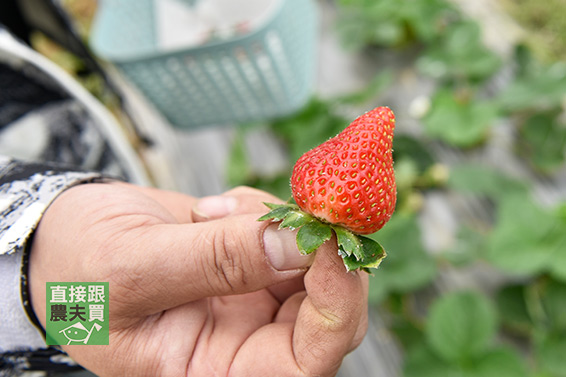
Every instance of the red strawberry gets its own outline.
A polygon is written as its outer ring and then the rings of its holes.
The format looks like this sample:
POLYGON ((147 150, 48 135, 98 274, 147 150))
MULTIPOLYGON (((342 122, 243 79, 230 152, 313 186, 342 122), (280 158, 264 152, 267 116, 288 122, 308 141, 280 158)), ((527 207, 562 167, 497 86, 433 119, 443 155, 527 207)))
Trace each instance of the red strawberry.
POLYGON ((358 234, 369 234, 381 229, 391 216, 394 210, 396 201, 396 188, 392 156, 392 144, 395 121, 393 113, 388 107, 379 107, 355 119, 348 127, 335 137, 306 153, 296 162, 291 179, 291 187, 294 199, 302 210, 332 224, 340 225, 358 234))
POLYGON ((264 203, 272 210, 258 220, 282 221, 279 228, 299 229, 297 236, 297 245, 301 253, 307 254, 312 252, 332 237, 332 231, 336 234, 340 254, 348 270, 376 268, 385 256, 385 252, 378 242, 360 235, 373 233, 381 229, 390 218, 394 210, 396 201, 396 186, 393 168, 392 147, 395 119, 391 110, 386 107, 379 107, 355 119, 347 128, 335 137, 304 154, 295 164, 291 180, 292 195, 297 204, 274 204, 264 203))

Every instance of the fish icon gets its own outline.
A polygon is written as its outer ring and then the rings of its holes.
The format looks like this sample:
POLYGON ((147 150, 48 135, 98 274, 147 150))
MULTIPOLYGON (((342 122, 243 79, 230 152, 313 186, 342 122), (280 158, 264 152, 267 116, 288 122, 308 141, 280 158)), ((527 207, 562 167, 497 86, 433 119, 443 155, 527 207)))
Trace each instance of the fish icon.
POLYGON ((81 342, 86 345, 94 329, 98 331, 103 327, 98 324, 94 323, 90 330, 87 330, 85 326, 80 322, 76 322, 76 323, 66 328, 59 331, 59 333, 63 333, 63 335, 70 341, 66 344, 68 345, 72 342, 81 342))

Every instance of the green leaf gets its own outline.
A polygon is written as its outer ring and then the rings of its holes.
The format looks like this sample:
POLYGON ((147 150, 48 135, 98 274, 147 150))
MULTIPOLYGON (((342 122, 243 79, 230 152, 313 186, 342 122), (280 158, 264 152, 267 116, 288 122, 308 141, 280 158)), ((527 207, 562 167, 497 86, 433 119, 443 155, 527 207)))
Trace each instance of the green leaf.
POLYGON ((561 104, 564 100, 566 93, 564 89, 566 86, 566 65, 563 61, 544 67, 537 67, 540 69, 531 69, 523 76, 512 82, 500 95, 497 101, 500 106, 509 112, 522 111, 544 111, 561 107, 561 104))
POLYGON ((442 0, 421 0, 417 1, 405 0, 386 1, 364 0, 341 0, 337 2, 338 8, 338 30, 346 48, 358 49, 368 46, 405 46, 413 43, 422 42, 431 43, 435 41, 443 30, 447 22, 454 19, 455 13, 451 5, 442 0))
POLYGON ((566 262, 564 259, 559 259, 561 251, 566 240, 566 234, 560 226, 556 215, 534 203, 532 198, 526 194, 508 195, 501 201, 498 209, 496 226, 488 240, 486 255, 487 259, 496 266, 509 273, 528 276, 537 274, 549 269, 553 270, 565 267, 560 264, 555 266, 557 259, 566 262))
POLYGON ((393 157, 394 161, 399 161, 402 159, 408 159, 417 164, 418 172, 422 173, 435 163, 435 161, 432 155, 423 141, 408 135, 400 134, 394 136, 393 143, 393 157))
POLYGON ((417 61, 417 66, 422 72, 438 79, 479 81, 487 78, 492 75, 499 69, 501 62, 498 56, 483 45, 480 28, 476 22, 465 21, 454 23, 444 34, 440 41, 433 46, 420 57, 417 61))
POLYGON ((566 250, 566 232, 563 230, 566 229, 566 201, 552 210, 551 215, 555 226, 550 230, 546 241, 553 245, 554 251, 553 256, 553 260, 549 267, 550 273, 552 277, 562 282, 566 282, 566 253, 563 251, 566 250))
MULTIPOLYGON (((273 210, 278 208, 287 207, 291 208, 289 203, 280 204, 274 203, 264 202, 262 203, 270 209, 273 210)), ((298 209, 298 207, 296 206, 294 207, 298 209)))
POLYGON ((383 259, 386 257, 386 253, 382 246, 375 240, 362 236, 357 235, 361 244, 361 256, 359 259, 354 255, 348 255, 339 249, 339 252, 343 259, 346 267, 348 271, 354 271, 352 270, 362 269, 369 273, 369 269, 374 269, 378 268, 383 259))
POLYGON ((562 333, 546 334, 541 340, 537 342, 535 351, 536 359, 540 369, 557 377, 566 377, 566 334, 562 333))
POLYGON ((332 237, 332 231, 330 226, 319 221, 313 221, 306 224, 300 228, 297 234, 297 244, 298 248, 301 253, 306 255, 311 253, 332 237))
POLYGON ((489 196, 493 199, 497 199, 517 193, 518 194, 527 193, 527 186, 526 182, 520 181, 507 176, 505 173, 497 169, 478 164, 470 163, 464 163, 452 167, 448 181, 448 185, 452 188, 456 190, 472 194, 483 195, 489 196))
POLYGON ((379 274, 370 274, 369 279, 369 283, 368 300, 370 304, 375 305, 381 304, 387 297, 388 294, 390 293, 388 289, 389 288, 386 284, 382 284, 381 274, 386 268, 382 268, 379 272, 379 274))
POLYGON ((474 292, 455 292, 440 298, 432 305, 426 324, 426 336, 430 345, 438 355, 448 362, 464 361, 484 353, 494 337, 496 330, 496 313, 490 302, 483 296, 474 292))
POLYGON ((361 250, 362 246, 361 242, 357 236, 350 231, 342 227, 338 226, 331 226, 337 237, 337 241, 338 245, 344 253, 348 256, 354 255, 357 260, 362 259, 363 255, 361 250))
POLYGON ((299 158, 307 151, 313 148, 339 133, 349 122, 349 120, 337 114, 337 111, 332 101, 324 100, 316 98, 312 98, 301 110, 289 116, 278 119, 271 123, 271 129, 285 143, 289 153, 289 160, 294 162, 299 158), (305 137, 305 130, 308 130, 308 137, 305 137))
POLYGON ((488 350, 466 361, 447 361, 441 358, 431 349, 425 345, 420 345, 410 350, 405 364, 404 373, 404 377, 525 377, 528 375, 526 366, 520 355, 512 349, 502 347, 488 350))
POLYGON ((419 177, 418 166, 415 160, 407 158, 401 158, 396 160, 394 165, 395 177, 397 188, 399 192, 405 192, 415 186, 417 181, 419 177))
POLYGON ((457 364, 451 363, 444 360, 434 353, 432 349, 425 344, 420 344, 414 347, 409 351, 404 365, 403 376, 406 377, 463 377, 463 376, 457 364))
POLYGON ((516 284, 503 287, 497 294, 495 300, 499 312, 499 316, 505 326, 518 332, 522 335, 528 334, 532 331, 533 323, 527 307, 525 286, 521 284, 516 284))
POLYGON ((260 217, 257 221, 264 221, 268 220, 279 221, 283 220, 287 215, 289 212, 293 210, 293 207, 286 205, 278 205, 275 207, 269 212, 265 215, 260 217))
POLYGON ((540 294, 542 307, 544 310, 546 318, 545 324, 550 333, 566 333, 566 283, 565 283, 550 279, 544 283, 543 291, 540 294))
POLYGON ((435 261, 426 251, 423 246, 421 231, 415 214, 395 213, 387 224, 378 232, 369 237, 378 239, 388 253, 386 267, 381 269, 374 276, 370 277, 370 296, 373 291, 380 292, 376 299, 392 292, 404 293, 413 291, 431 282, 436 275, 437 271, 435 261))
POLYGON ((362 258, 358 260, 364 263, 363 266, 365 268, 378 268, 383 259, 388 255, 380 243, 370 238, 362 236, 358 236, 362 244, 362 258))
POLYGON ((510 348, 498 348, 489 351, 477 358, 472 361, 474 362, 465 365, 465 376, 472 377, 525 377, 528 375, 526 366, 522 357, 517 352, 510 348))
POLYGON ((521 143, 521 150, 535 167, 544 172, 551 172, 556 169, 562 167, 566 158, 566 125, 561 119, 562 109, 548 113, 541 113, 535 114, 527 119, 520 129, 521 143))
POLYGON ((477 262, 480 255, 480 251, 485 249, 486 240, 485 233, 467 226, 463 224, 458 230, 456 234, 456 244, 442 254, 443 258, 451 263, 456 267, 463 267, 477 262))
MULTIPOLYGON (((426 345, 422 323, 419 320, 415 321, 405 317, 403 320, 397 320, 398 316, 403 316, 403 313, 406 313, 407 305, 415 299, 415 297, 411 295, 399 296, 392 297, 387 304, 387 309, 391 316, 392 321, 388 321, 387 327, 403 346, 405 352, 421 345, 426 345)), ((380 308, 380 315, 382 309, 380 308)))
POLYGON ((298 210, 290 210, 287 214, 279 226, 279 229, 288 228, 292 230, 297 229, 310 222, 315 221, 313 217, 302 211, 298 210))
POLYGON ((437 138, 450 144, 459 147, 471 147, 483 142, 486 138, 498 115, 498 109, 493 103, 476 100, 457 98, 456 94, 450 90, 442 89, 437 92, 433 97, 430 111, 423 117, 423 122, 426 132, 429 136, 437 138))
MULTIPOLYGON (((566 253, 562 250, 566 250, 566 232, 562 231, 561 233, 557 228, 551 233, 555 233, 551 237, 555 238, 554 245, 555 245, 553 254, 553 258, 552 262, 548 267, 551 276, 554 278, 563 282, 566 282, 566 253)), ((562 225, 562 229, 566 229, 566 226, 562 225)))

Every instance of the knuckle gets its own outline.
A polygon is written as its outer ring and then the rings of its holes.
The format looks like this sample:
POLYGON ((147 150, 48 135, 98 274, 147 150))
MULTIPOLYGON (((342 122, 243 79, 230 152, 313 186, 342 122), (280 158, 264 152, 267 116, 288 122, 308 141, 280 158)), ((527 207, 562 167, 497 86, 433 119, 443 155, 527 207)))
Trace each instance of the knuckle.
POLYGON ((321 308, 317 311, 320 317, 320 325, 324 330, 326 332, 331 334, 336 333, 342 332, 347 329, 351 326, 350 322, 331 310, 321 308))
POLYGON ((239 293, 246 284, 246 278, 242 265, 243 261, 241 255, 242 246, 235 241, 229 241, 233 239, 225 232, 221 232, 214 236, 214 240, 212 247, 211 257, 209 263, 209 269, 213 269, 209 279, 213 280, 208 283, 218 290, 224 292, 239 293))

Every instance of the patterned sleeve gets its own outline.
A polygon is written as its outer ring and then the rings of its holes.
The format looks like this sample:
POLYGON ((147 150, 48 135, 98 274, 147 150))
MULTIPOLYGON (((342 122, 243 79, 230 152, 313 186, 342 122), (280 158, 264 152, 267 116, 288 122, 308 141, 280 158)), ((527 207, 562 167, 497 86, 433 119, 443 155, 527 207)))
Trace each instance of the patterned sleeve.
POLYGON ((71 169, 66 169, 49 164, 26 163, 0 156, 0 319, 0 353, 26 350, 47 347, 39 329, 37 321, 29 305, 27 289, 27 244, 48 205, 64 190, 77 184, 99 180, 102 176, 98 173, 79 171, 71 169))

